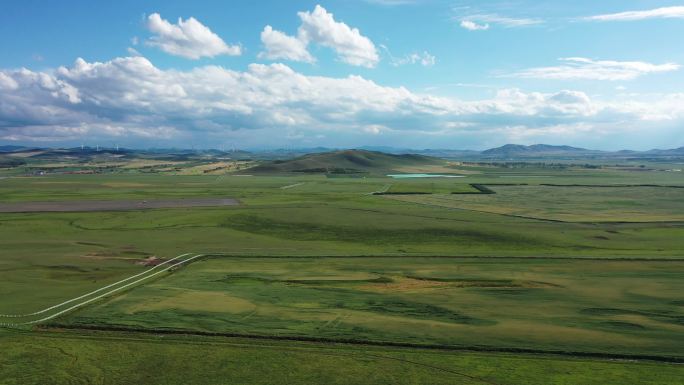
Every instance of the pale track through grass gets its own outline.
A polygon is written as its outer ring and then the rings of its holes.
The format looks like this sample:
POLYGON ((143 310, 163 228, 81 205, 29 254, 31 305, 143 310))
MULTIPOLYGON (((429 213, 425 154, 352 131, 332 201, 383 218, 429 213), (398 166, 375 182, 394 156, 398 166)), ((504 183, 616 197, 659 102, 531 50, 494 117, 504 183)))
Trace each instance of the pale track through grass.
POLYGON ((184 256, 191 254, 192 253, 185 253, 171 259, 163 262, 147 270, 132 276, 113 283, 80 296, 49 307, 35 312, 23 314, 0 314, 0 318, 23 318, 41 314, 54 309, 75 301, 82 299, 86 297, 122 283, 140 276, 150 272, 161 266, 162 266, 184 256))
POLYGON ((280 189, 288 189, 303 185, 307 182, 299 182, 301 183, 297 183, 284 186, 280 187, 280 189))
POLYGON ((24 318, 45 313, 65 305, 79 300, 113 287, 141 276, 143 277, 119 287, 115 288, 97 296, 79 303, 68 308, 57 312, 37 320, 14 323, 0 323, 0 326, 8 327, 12 327, 35 324, 46 321, 86 305, 90 303, 148 279, 170 270, 176 267, 200 257, 204 256, 204 254, 197 254, 191 257, 175 263, 161 270, 154 272, 153 271, 160 266, 166 265, 178 259, 193 254, 191 253, 184 253, 143 272, 124 279, 88 293, 36 312, 25 315, 1 315, 6 318, 24 318))
POLYGON ((384 185, 378 190, 367 193, 362 194, 364 195, 368 195, 381 194, 386 192, 392 187, 393 183, 389 183, 384 185))

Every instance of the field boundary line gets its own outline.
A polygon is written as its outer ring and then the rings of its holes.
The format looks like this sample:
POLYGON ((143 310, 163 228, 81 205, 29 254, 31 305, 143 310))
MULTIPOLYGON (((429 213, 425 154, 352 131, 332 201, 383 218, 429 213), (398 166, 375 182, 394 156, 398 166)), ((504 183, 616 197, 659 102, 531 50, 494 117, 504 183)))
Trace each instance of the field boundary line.
MULTIPOLYGON (((374 194, 386 197, 393 200, 404 203, 442 209, 452 211, 465 211, 496 215, 520 219, 555 223, 578 224, 665 224, 680 225, 684 224, 684 220, 641 221, 570 221, 566 220, 536 217, 504 213, 497 213, 492 211, 488 211, 468 208, 444 206, 438 204, 404 200, 397 198, 397 196, 406 195, 412 195, 410 194, 374 194)), ((431 194, 418 194, 421 195, 433 195, 431 194)), ((478 194, 469 194, 473 196, 478 194)))
POLYGON ((332 338, 309 336, 297 336, 250 334, 223 332, 216 332, 182 329, 171 329, 139 328, 123 326, 49 324, 41 326, 44 331, 57 330, 64 330, 106 332, 124 332, 147 335, 165 335, 217 337, 240 338, 257 340, 284 341, 295 341, 325 344, 341 344, 367 346, 409 348, 443 351, 457 351, 491 353, 514 353, 536 355, 561 356, 580 358, 587 358, 611 360, 646 361, 679 364, 684 364, 684 356, 677 356, 638 354, 629 354, 583 351, 547 350, 529 348, 499 347, 475 345, 469 346, 425 344, 376 340, 368 340, 345 338, 332 338))
POLYGON ((586 260, 604 262, 612 262, 616 261, 627 262, 676 262, 680 263, 684 262, 684 256, 651 258, 622 256, 603 257, 589 256, 559 256, 545 255, 511 256, 481 255, 447 255, 425 254, 382 254, 378 253, 370 254, 363 254, 345 255, 341 254, 313 255, 289 255, 285 254, 279 255, 245 254, 241 252, 206 252, 204 256, 211 257, 219 256, 222 257, 245 258, 269 258, 278 259, 295 258, 304 259, 327 258, 430 258, 474 259, 510 259, 533 260, 586 260))
POLYGON ((650 184, 617 184, 613 185, 605 184, 597 184, 593 185, 587 184, 561 184, 545 183, 541 183, 537 186, 554 187, 570 187, 609 188, 617 188, 640 187, 667 188, 676 188, 680 189, 684 188, 684 185, 672 185, 650 184))

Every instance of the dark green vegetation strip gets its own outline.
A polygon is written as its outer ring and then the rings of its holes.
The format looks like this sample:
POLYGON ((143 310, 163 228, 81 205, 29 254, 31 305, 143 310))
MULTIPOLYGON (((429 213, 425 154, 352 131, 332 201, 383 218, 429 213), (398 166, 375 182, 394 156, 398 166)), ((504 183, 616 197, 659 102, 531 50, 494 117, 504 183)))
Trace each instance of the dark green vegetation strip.
POLYGON ((471 184, 469 185, 478 191, 472 192, 467 192, 469 191, 463 192, 452 192, 452 194, 493 194, 497 193, 495 191, 490 189, 486 186, 481 184, 471 184))
POLYGON ((623 188, 646 187, 669 188, 677 188, 679 189, 684 188, 684 185, 674 185, 652 184, 556 184, 540 183, 539 186, 558 187, 579 187, 602 188, 623 188))
POLYGON ((296 336, 261 335, 224 332, 214 332, 165 328, 137 328, 118 326, 88 325, 72 325, 55 323, 43 325, 39 330, 58 331, 63 329, 70 330, 81 330, 151 334, 160 334, 217 337, 228 337, 283 341, 295 341, 325 343, 396 347, 453 351, 462 351, 496 353, 512 353, 546 355, 565 356, 576 358, 590 358, 608 360, 640 360, 671 363, 684 363, 684 357, 629 354, 615 354, 592 352, 583 352, 556 350, 543 350, 507 347, 460 346, 408 343, 354 339, 296 336))
POLYGON ((236 230, 252 233, 266 234, 272 236, 307 241, 331 241, 354 242, 372 245, 395 244, 409 242, 418 244, 422 242, 479 242, 493 244, 521 244, 535 242, 533 238, 520 234, 514 235, 497 232, 480 231, 472 228, 451 229, 435 227, 424 228, 419 231, 410 228, 396 229, 383 229, 367 225, 347 226, 342 226, 302 223, 295 224, 286 220, 270 219, 255 215, 245 214, 238 214, 230 217, 220 225, 236 230))
POLYGON ((387 192, 373 192, 372 195, 422 195, 426 195, 433 194, 430 192, 413 192, 409 191, 405 192, 393 192, 389 191, 387 192))
MULTIPOLYGON (((397 189, 393 186, 389 191, 381 191, 373 192, 372 195, 429 195, 437 193, 464 194, 495 194, 496 192, 481 184, 466 184, 472 189, 462 189, 458 191, 450 191, 455 188, 448 185, 444 185, 440 187, 436 187, 426 183, 421 184, 417 182, 414 182, 413 186, 418 189, 422 188, 426 191, 411 191, 410 185, 397 189)), ((464 185, 457 185, 454 187, 460 187, 464 185)))

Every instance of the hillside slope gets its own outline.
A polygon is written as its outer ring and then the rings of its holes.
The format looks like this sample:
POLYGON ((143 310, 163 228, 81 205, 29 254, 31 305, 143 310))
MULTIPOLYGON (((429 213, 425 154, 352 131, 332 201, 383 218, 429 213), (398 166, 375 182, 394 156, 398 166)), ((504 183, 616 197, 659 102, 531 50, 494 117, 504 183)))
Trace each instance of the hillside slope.
POLYGON ((250 172, 259 173, 289 173, 296 172, 319 173, 376 173, 389 171, 404 167, 434 165, 444 163, 441 159, 421 155, 409 154, 403 154, 399 155, 365 150, 345 150, 332 152, 311 154, 287 160, 279 160, 266 163, 250 169, 250 172))

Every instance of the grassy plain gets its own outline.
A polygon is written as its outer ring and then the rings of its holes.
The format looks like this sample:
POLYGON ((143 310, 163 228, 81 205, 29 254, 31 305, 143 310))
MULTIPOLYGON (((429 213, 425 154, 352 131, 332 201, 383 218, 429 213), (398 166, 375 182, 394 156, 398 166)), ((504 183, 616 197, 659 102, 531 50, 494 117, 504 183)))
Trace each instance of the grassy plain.
POLYGON ((410 181, 404 180, 394 180, 391 185, 388 191, 393 194, 408 193, 442 194, 459 193, 467 192, 470 193, 475 193, 479 192, 469 184, 463 183, 446 182, 443 180, 451 178, 440 179, 442 178, 418 178, 410 181))
MULTIPOLYGON (((601 223, 587 222, 565 223, 513 217, 490 213, 411 204, 368 194, 394 182, 388 178, 326 178, 321 176, 279 177, 112 175, 68 175, 54 177, 12 178, 0 180, 0 197, 7 202, 29 201, 95 199, 135 199, 225 196, 239 198, 244 205, 227 208, 199 208, 117 212, 0 214, 0 238, 3 248, 0 264, 0 286, 9 296, 0 303, 0 313, 6 313, 17 307, 30 308, 49 304, 64 297, 123 277, 142 268, 132 262, 154 255, 167 258, 185 252, 227 252, 239 255, 278 255, 301 256, 342 255, 533 256, 670 258, 684 255, 684 225, 680 222, 658 223, 601 223)), ((673 204, 672 215, 678 215, 680 202, 654 197, 647 201, 638 188, 619 188, 623 195, 633 192, 643 205, 639 209, 662 213, 667 204, 673 204)), ((581 209, 584 197, 572 189, 563 198, 581 209)), ((434 182, 448 184, 455 189, 467 186, 459 179, 434 182)), ((498 199, 498 194, 475 197, 498 199)), ((562 194, 563 188, 554 187, 555 194, 562 194)), ((470 199, 470 195, 457 195, 458 199, 470 199)), ((533 205, 519 197, 518 202, 533 205)), ((607 214, 621 212, 612 208, 607 214)), ((525 189, 532 194, 539 190, 525 189)))
POLYGON ((411 196, 392 196, 392 198, 403 201, 442 207, 553 220, 575 222, 633 222, 684 221, 684 187, 628 186, 624 187, 598 186, 529 185, 515 186, 489 185, 496 194, 483 195, 471 194, 442 194, 411 196))
POLYGON ((673 356, 684 356, 684 261, 606 261, 565 259, 411 258, 290 258, 216 257, 194 263, 168 277, 73 314, 61 321, 77 325, 103 325, 161 329, 168 328, 256 335, 307 336, 335 339, 352 339, 446 346, 475 346, 493 348, 511 348, 673 356))
POLYGON ((49 378, 49 384, 140 384, 157 385, 194 384, 198 385, 231 384, 343 384, 360 383, 372 385, 444 384, 457 385, 521 385, 534 384, 557 385, 679 385, 684 371, 681 365, 644 362, 608 361, 532 355, 434 351, 418 349, 320 344, 286 341, 266 341, 250 339, 191 336, 158 336, 135 333, 49 332, 26 334, 0 330, 0 342, 4 348, 0 351, 1 385, 44 385, 49 378))
MULTIPOLYGON (((155 174, 135 171, 115 174, 0 178, 0 199, 4 202, 225 197, 240 199, 242 206, 215 208, 188 208, 117 212, 59 213, 0 213, 0 314, 31 312, 142 271, 139 261, 152 256, 169 258, 185 252, 227 253, 222 257, 199 262, 159 280, 57 320, 63 322, 217 330, 244 333, 417 342, 458 346, 526 347, 543 350, 569 350, 681 356, 684 233, 682 189, 654 187, 583 188, 538 186, 542 183, 620 185, 641 184, 684 185, 679 173, 652 171, 526 168, 516 169, 460 165, 467 177, 426 181, 431 192, 468 191, 470 183, 526 183, 531 186, 491 186, 497 195, 449 195, 449 206, 406 202, 369 194, 384 188, 404 188, 395 180, 379 176, 363 178, 327 178, 322 175, 261 176, 155 174), (427 258, 469 256, 480 258, 427 258)), ((549 357, 451 353, 405 349, 313 346, 291 350, 292 342, 244 342, 230 348, 214 339, 195 337, 159 340, 118 335, 81 337, 76 333, 22 333, 1 331, 0 383, 34 383, 48 375, 66 384, 85 377, 92 383, 107 383, 103 373, 114 373, 123 383, 172 383, 191 364, 217 376, 182 383, 258 382, 253 373, 269 370, 284 383, 351 383, 350 378, 367 378, 369 383, 623 384, 626 377, 637 383, 674 384, 683 373, 680 365, 596 361, 549 357), (485 382, 391 358, 376 361, 367 350, 381 349, 384 355, 451 369, 461 368, 485 382), (27 371, 27 362, 40 363, 27 371)))

